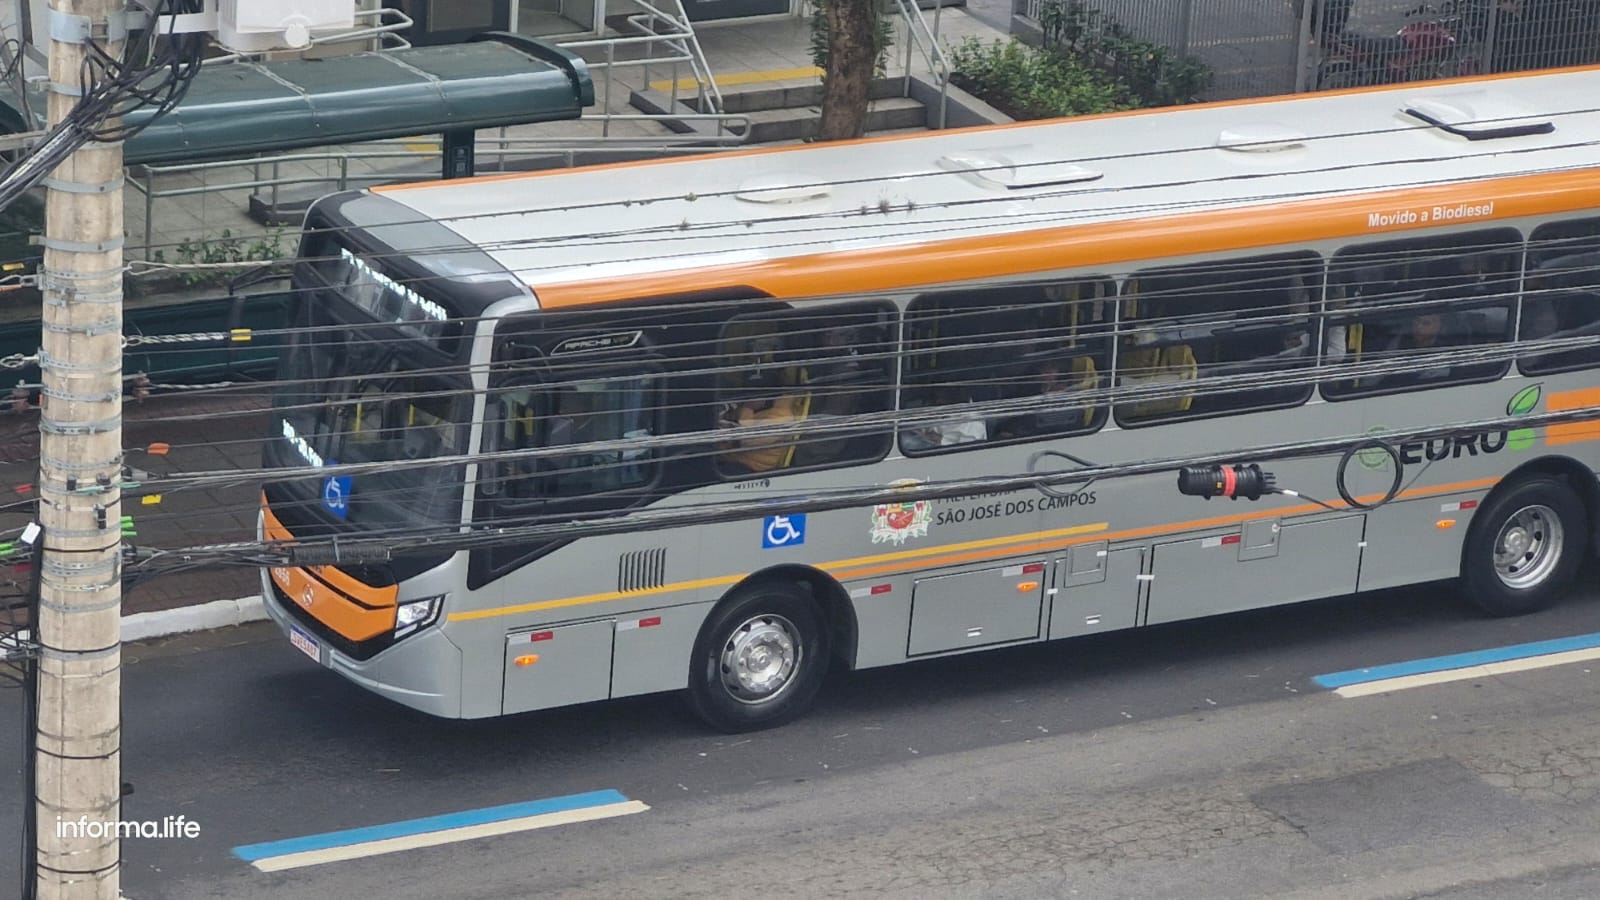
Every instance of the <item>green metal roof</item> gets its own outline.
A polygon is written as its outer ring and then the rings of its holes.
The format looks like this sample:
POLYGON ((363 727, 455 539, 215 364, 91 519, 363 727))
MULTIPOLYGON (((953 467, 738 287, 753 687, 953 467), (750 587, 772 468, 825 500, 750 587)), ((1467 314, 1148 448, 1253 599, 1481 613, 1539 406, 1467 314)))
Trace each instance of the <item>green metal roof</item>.
MULTIPOLYGON (((193 162, 308 147, 578 118, 594 101, 594 89, 584 60, 558 47, 511 34, 488 34, 470 43, 361 53, 323 59, 221 64, 202 68, 179 107, 156 120, 125 144, 126 164, 193 162)), ((125 121, 133 125, 150 117, 149 109, 131 111, 125 121)))

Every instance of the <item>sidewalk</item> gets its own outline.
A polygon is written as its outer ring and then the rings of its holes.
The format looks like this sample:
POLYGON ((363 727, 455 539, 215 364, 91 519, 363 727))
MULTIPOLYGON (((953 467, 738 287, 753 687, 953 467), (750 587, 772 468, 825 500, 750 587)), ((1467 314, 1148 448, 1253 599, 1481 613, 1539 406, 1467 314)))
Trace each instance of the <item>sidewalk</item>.
MULTIPOLYGON (((263 391, 246 388, 222 397, 166 394, 124 404, 124 438, 128 465, 151 473, 156 488, 161 474, 259 466, 261 442, 268 436, 270 400, 263 391), (155 441, 171 448, 161 457, 142 452, 155 441)), ((125 637, 137 639, 261 619, 258 570, 246 568, 209 568, 157 577, 134 584, 124 595, 125 637)), ((711 72, 721 87, 748 89, 819 81, 809 50, 810 26, 804 16, 751 22, 702 25, 696 31, 711 72)), ((134 544, 142 547, 169 548, 254 539, 259 493, 255 485, 243 485, 161 494, 159 503, 146 504, 134 495, 124 499, 122 515, 134 517, 134 544)), ((176 242, 227 230, 250 239, 270 231, 247 217, 249 190, 237 190, 163 199, 153 205, 152 240, 167 245, 170 262, 176 242)), ((0 504, 0 529, 17 530, 31 519, 31 486, 38 470, 38 411, 0 415, 0 492, 10 497, 0 504)), ((948 47, 971 35, 985 41, 1005 38, 1001 27, 1009 18, 1009 0, 967 0, 972 6, 939 9, 940 38, 948 47)), ((665 66, 619 70, 607 100, 601 71, 595 74, 597 104, 616 114, 637 114, 628 102, 631 91, 648 87, 670 90, 672 74, 665 66)), ((383 169, 361 160, 351 165, 373 181, 395 178, 397 168, 431 178, 435 164, 425 155, 437 148, 430 138, 421 138, 408 146, 419 162, 384 160, 383 169)), ((507 129, 508 136, 566 137, 575 141, 599 142, 602 124, 592 119, 507 129)), ((244 181, 254 176, 250 165, 240 165, 196 175, 163 176, 157 183, 165 189, 244 181)), ((129 190, 127 226, 130 245, 143 245, 146 199, 136 190, 129 190)), ((611 122, 612 133, 642 138, 672 134, 657 122, 611 122)), ((890 75, 903 74, 906 61, 903 28, 890 55, 890 75)), ((927 71, 920 54, 912 54, 912 71, 927 71)), ((314 165, 300 164, 302 174, 317 174, 314 165)), ((924 10, 931 25, 935 11, 924 10)), ((144 256, 135 248, 129 259, 144 256)))

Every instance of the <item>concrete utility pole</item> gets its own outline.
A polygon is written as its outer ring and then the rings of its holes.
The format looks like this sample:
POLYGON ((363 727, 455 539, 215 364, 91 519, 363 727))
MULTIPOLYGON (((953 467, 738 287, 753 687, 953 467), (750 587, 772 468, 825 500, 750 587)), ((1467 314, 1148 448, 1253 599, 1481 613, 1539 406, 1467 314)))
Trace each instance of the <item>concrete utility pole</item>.
MULTIPOLYGON (((36 882, 38 900, 116 900, 120 893, 120 848, 116 825, 120 815, 121 647, 120 483, 122 458, 123 145, 90 143, 70 156, 47 180, 45 249, 40 282, 43 298, 41 449, 38 496, 43 537, 40 614, 39 725, 36 740, 38 866, 36 882)), ((121 0, 51 0, 49 63, 50 89, 48 117, 51 126, 64 120, 78 102, 86 47, 80 35, 120 58, 123 41, 110 39, 109 17, 125 5, 121 0)))

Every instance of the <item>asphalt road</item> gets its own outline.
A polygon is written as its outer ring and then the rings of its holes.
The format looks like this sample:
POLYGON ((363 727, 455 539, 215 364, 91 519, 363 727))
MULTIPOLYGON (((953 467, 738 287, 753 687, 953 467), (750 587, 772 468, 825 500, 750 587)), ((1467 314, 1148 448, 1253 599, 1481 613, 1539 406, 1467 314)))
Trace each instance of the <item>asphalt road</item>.
MULTIPOLYGON (((1363 666, 1600 631, 1600 589, 1541 614, 1510 620, 1483 620, 1431 589, 1377 594, 1120 635, 927 662, 833 678, 811 716, 786 728, 736 738, 704 732, 669 694, 487 722, 442 722, 391 705, 310 664, 265 625, 127 648, 123 777, 135 786, 122 817, 141 821, 181 814, 201 824, 196 840, 125 840, 123 888, 128 898, 436 898, 780 896, 1033 897, 1594 897, 1600 890, 1600 706, 1587 662, 1352 700, 1321 692, 1312 676, 1363 666), (635 815, 267 875, 230 854, 239 845, 609 788, 651 807, 635 815)), ((17 692, 0 690, 0 850, 0 897, 14 892, 19 757, 17 692)))

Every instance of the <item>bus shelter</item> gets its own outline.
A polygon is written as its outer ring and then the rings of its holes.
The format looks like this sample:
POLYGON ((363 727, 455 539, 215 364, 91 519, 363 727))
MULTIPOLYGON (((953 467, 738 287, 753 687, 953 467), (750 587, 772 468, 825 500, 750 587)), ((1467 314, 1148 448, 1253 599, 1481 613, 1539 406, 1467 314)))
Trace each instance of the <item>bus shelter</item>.
MULTIPOLYGON (((474 132, 479 129, 576 119, 594 102, 594 88, 585 62, 575 54, 536 39, 505 33, 488 33, 468 43, 351 54, 329 58, 242 62, 203 67, 180 104, 125 142, 126 165, 197 162, 384 139, 439 133, 444 144, 443 178, 474 175, 474 132)), ((45 128, 45 105, 42 92, 23 98, 12 95, 0 101, 0 126, 15 134, 45 128)), ((131 126, 148 121, 154 112, 146 108, 131 111, 124 119, 131 126)))

